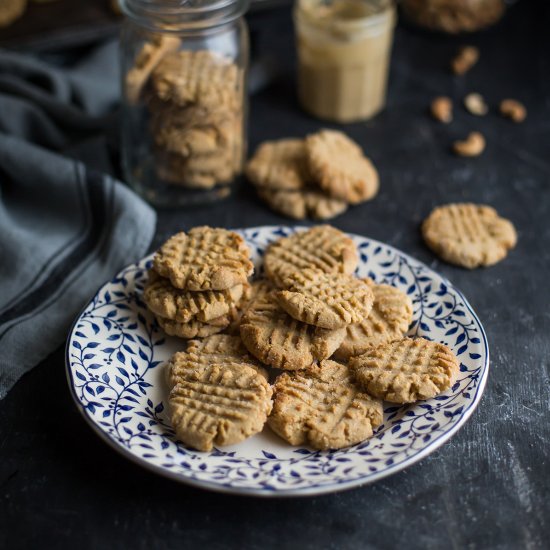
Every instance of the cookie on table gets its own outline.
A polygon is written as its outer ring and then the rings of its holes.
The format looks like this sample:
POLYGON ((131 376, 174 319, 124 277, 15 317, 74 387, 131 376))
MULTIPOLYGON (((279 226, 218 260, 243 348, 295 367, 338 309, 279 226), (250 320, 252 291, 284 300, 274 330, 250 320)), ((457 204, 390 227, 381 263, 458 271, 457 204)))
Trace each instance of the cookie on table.
POLYGON ((281 190, 298 190, 303 189, 310 179, 308 171, 305 144, 303 140, 290 138, 273 141, 268 141, 261 144, 246 165, 245 172, 248 179, 260 189, 281 190))
POLYGON ((173 380, 174 384, 169 397, 172 424, 179 439, 186 444, 202 451, 211 451, 214 445, 230 445, 240 442, 261 431, 272 408, 272 389, 263 375, 245 363, 239 364, 216 362, 191 368, 174 368, 173 380))
POLYGON ((325 360, 317 367, 304 372, 283 373, 277 379, 274 385, 274 394, 273 409, 267 423, 273 431, 292 445, 307 445, 320 450, 337 449, 358 443, 372 436, 374 429, 383 422, 382 402, 361 391, 355 382, 348 367, 330 360, 325 360))
POLYGON ((154 257, 153 264, 154 270, 163 277, 168 277, 174 287, 194 291, 219 290, 225 290, 240 284, 245 284, 253 271, 253 265, 249 258, 250 252, 243 238, 235 232, 223 229, 203 226, 191 229, 188 233, 180 232, 171 237, 157 252, 154 257))
POLYGON ((377 171, 369 159, 365 157, 360 147, 342 132, 331 130, 323 130, 315 134, 309 135, 306 139, 306 146, 309 168, 313 178, 321 188, 332 197, 352 204, 356 204, 373 198, 377 193, 379 186, 379 179, 377 171))
POLYGON ((312 187, 306 187, 303 189, 291 191, 268 189, 259 189, 259 195, 268 205, 274 211, 292 219, 302 220, 308 218, 316 220, 326 220, 331 219, 345 212, 349 205, 344 201, 332 198, 312 187))
POLYGON ((181 44, 180 38, 163 34, 156 36, 149 41, 145 42, 135 60, 134 67, 128 71, 125 80, 125 94, 130 103, 137 103, 143 89, 154 69, 162 59, 166 55, 177 50, 181 44))
POLYGON ((459 361, 452 351, 445 345, 422 338, 403 338, 403 339, 381 345, 371 349, 359 356, 351 359, 349 363, 358 383, 371 395, 384 400, 396 403, 407 403, 434 397, 452 386, 459 372, 459 361))
POLYGON ((357 323, 351 324, 346 327, 346 336, 333 357, 338 360, 347 361, 351 357, 363 354, 370 348, 389 342, 400 339, 404 337, 413 318, 413 307, 410 298, 402 291, 390 285, 384 284, 376 284, 370 279, 362 279, 365 283, 369 285, 373 292, 374 300, 372 308, 368 316, 357 323))
POLYGON ((328 329, 344 328, 351 323, 358 323, 368 316, 372 308, 374 296, 370 286, 361 280, 346 274, 323 273, 312 269, 305 269, 291 274, 283 282, 284 290, 276 291, 275 296, 280 306, 290 315, 294 318, 305 323, 328 329))
POLYGON ((226 109, 233 110, 239 107, 239 90, 242 85, 242 75, 238 67, 230 60, 206 50, 193 51, 185 50, 166 55, 154 69, 151 76, 151 90, 161 100, 181 106, 192 104, 200 105, 213 109, 226 109))
POLYGON ((274 285, 283 288, 283 280, 295 272, 310 268, 327 273, 353 273, 358 263, 358 259, 356 247, 352 239, 334 227, 327 225, 318 225, 306 231, 299 231, 292 235, 280 239, 269 245, 264 255, 264 266, 266 275, 274 285))
POLYGON ((426 243, 435 253, 448 262, 471 269, 482 266, 490 266, 500 261, 506 257, 509 250, 515 247, 517 240, 516 230, 510 221, 499 216, 494 208, 489 206, 470 203, 455 203, 435 208, 422 225, 422 234, 426 243))
POLYGON ((288 370, 307 369, 315 363, 331 356, 341 343, 345 333, 344 329, 329 330, 305 324, 290 317, 280 306, 272 293, 267 293, 254 301, 243 316, 240 326, 240 334, 244 344, 251 354, 264 363, 273 367, 288 370))
POLYGON ((155 271, 151 270, 143 292, 143 297, 148 309, 158 316, 183 323, 187 323, 194 319, 203 322, 207 322, 220 317, 229 313, 232 307, 239 303, 245 292, 245 285, 240 284, 226 290, 216 291, 193 292, 175 288, 168 279, 159 276, 155 271))

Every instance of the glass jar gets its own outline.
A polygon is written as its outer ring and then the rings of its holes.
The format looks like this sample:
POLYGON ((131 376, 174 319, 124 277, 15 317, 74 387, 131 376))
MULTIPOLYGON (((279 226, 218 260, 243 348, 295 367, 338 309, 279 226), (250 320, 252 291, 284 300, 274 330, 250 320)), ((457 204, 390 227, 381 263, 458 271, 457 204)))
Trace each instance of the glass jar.
POLYGON ((126 180, 145 199, 157 206, 176 206, 213 200, 228 196, 234 179, 241 173, 246 153, 246 78, 249 54, 248 33, 243 17, 249 0, 122 0, 121 7, 126 16, 121 35, 121 54, 123 101, 122 124, 122 158, 126 180))
POLYGON ((294 13, 298 58, 298 92, 300 103, 305 110, 319 118, 344 123, 367 119, 378 113, 385 106, 388 73, 396 14, 393 0, 296 0, 294 13))
POLYGON ((504 0, 402 0, 402 9, 405 16, 415 24, 429 29, 441 31, 451 34, 476 31, 496 23, 504 14, 506 7, 504 0))

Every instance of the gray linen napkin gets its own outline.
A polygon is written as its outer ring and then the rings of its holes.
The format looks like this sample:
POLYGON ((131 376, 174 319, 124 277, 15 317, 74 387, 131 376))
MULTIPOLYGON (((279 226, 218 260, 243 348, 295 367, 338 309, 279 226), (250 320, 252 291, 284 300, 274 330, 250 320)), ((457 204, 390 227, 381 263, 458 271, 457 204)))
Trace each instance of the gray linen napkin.
POLYGON ((74 160, 40 147, 36 143, 60 150, 75 146, 77 138, 85 139, 105 128, 105 119, 118 97, 118 82, 113 85, 113 67, 117 62, 112 47, 103 47, 68 69, 51 66, 38 59, 0 51, 0 400, 20 377, 62 344, 75 317, 98 287, 125 265, 144 256, 153 236, 156 218, 155 212, 126 186, 107 175, 97 172, 74 160))

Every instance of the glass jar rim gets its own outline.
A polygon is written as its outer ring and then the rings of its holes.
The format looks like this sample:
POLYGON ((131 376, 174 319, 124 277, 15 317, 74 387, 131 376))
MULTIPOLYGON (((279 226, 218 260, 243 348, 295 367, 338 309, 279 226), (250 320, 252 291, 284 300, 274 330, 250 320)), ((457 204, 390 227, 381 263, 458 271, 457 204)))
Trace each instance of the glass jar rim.
POLYGON ((212 0, 205 2, 191 2, 187 0, 119 0, 121 8, 124 14, 149 26, 161 28, 166 31, 187 30, 191 31, 221 26, 240 18, 248 10, 249 0, 212 0))

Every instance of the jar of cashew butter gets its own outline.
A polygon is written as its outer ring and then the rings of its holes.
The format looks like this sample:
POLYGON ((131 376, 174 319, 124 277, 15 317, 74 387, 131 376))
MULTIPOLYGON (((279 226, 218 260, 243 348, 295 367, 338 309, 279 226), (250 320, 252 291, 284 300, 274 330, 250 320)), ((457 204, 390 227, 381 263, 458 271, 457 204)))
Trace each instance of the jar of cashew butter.
POLYGON ((121 35, 121 49, 123 108, 121 125, 123 166, 127 182, 147 200, 157 206, 179 206, 225 198, 230 192, 232 183, 241 172, 246 152, 246 77, 249 53, 247 28, 243 16, 248 6, 248 0, 120 0, 121 8, 126 16, 121 35))
POLYGON ((394 28, 396 21, 396 10, 393 0, 296 0, 294 15, 298 61, 298 92, 300 103, 306 111, 319 118, 344 123, 368 119, 378 113, 385 105, 387 82, 394 28))

